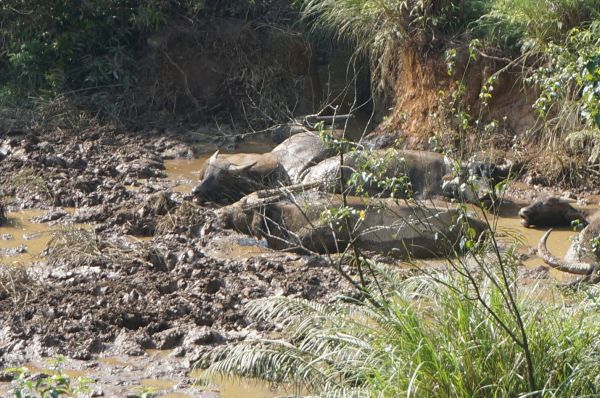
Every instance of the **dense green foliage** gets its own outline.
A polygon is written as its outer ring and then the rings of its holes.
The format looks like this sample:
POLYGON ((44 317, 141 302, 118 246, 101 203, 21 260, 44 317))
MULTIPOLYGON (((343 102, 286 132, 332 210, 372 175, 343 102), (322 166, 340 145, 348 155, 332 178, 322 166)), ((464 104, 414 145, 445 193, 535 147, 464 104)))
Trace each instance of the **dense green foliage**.
POLYGON ((273 17, 284 10, 273 12, 269 10, 277 9, 275 0, 240 0, 223 3, 215 0, 93 0, 84 2, 55 0, 8 0, 0 2, 0 102, 8 102, 41 93, 53 95, 72 90, 88 91, 109 86, 118 86, 128 90, 135 82, 140 48, 149 33, 157 30, 172 20, 179 18, 244 17, 273 17))
POLYGON ((548 43, 543 57, 545 61, 544 66, 533 70, 529 77, 529 81, 539 87, 539 97, 534 106, 546 122, 546 135, 556 134, 565 138, 572 147, 584 150, 590 163, 596 163, 600 157, 600 20, 591 24, 585 29, 572 28, 562 43, 548 43))
MULTIPOLYGON (((561 124, 566 136, 574 132, 572 141, 579 143, 595 135, 600 124, 598 70, 599 28, 600 3, 596 0, 466 0, 461 1, 405 0, 342 0, 338 1, 308 0, 239 0, 223 2, 215 0, 117 0, 76 2, 72 1, 8 0, 0 4, 0 103, 14 105, 24 98, 44 94, 51 96, 67 92, 87 93, 106 88, 128 90, 135 85, 139 74, 140 51, 148 35, 180 17, 195 20, 225 17, 293 22, 290 12, 292 6, 299 5, 305 19, 319 35, 332 36, 356 46, 360 53, 370 55, 373 60, 373 76, 377 83, 393 80, 401 65, 399 61, 402 46, 415 46, 427 52, 431 49, 443 49, 475 39, 477 49, 482 46, 498 53, 521 59, 525 77, 540 90, 540 99, 536 105, 544 117, 553 117, 565 110, 577 115, 575 122, 567 127, 561 124)), ((555 131, 557 124, 552 119, 547 128, 555 131)))
POLYGON ((572 29, 584 27, 599 16, 600 4, 595 0, 497 0, 492 2, 492 7, 486 18, 496 19, 505 35, 511 30, 514 36, 518 38, 518 44, 526 48, 535 48, 542 50, 550 43, 562 42, 572 29))
POLYGON ((550 305, 533 292, 518 292, 518 304, 529 339, 536 374, 535 379, 536 390, 532 390, 527 381, 525 359, 519 347, 491 314, 491 310, 516 333, 506 302, 506 292, 489 279, 483 278, 477 283, 484 301, 478 301, 472 284, 465 275, 422 277, 400 281, 393 278, 389 270, 381 269, 378 274, 381 290, 373 286, 371 292, 383 291, 385 298, 377 296, 382 305, 337 302, 330 306, 282 297, 259 300, 250 304, 247 310, 254 319, 279 325, 283 328, 281 339, 252 340, 224 347, 210 354, 213 371, 295 384, 323 397, 499 397, 535 396, 554 397, 597 396, 600 392, 600 362, 598 356, 597 311, 593 312, 593 302, 583 302, 572 307, 562 304, 550 305))
POLYGON ((166 16, 159 11, 143 6, 143 2, 114 0, 106 2, 102 1, 81 2, 63 1, 25 1, 3 2, 0 6, 4 40, 2 47, 5 93, 22 95, 40 89, 57 93, 62 91, 111 84, 131 85, 134 63, 133 52, 137 35, 145 29, 165 22, 166 16))
POLYGON ((502 23, 504 32, 512 30, 522 55, 523 74, 526 81, 538 90, 538 98, 534 105, 543 122, 539 134, 542 140, 548 142, 559 142, 566 140, 570 149, 586 157, 589 163, 594 164, 600 159, 600 2, 593 0, 557 0, 551 1, 506 0, 497 2, 491 15, 496 16, 502 23))

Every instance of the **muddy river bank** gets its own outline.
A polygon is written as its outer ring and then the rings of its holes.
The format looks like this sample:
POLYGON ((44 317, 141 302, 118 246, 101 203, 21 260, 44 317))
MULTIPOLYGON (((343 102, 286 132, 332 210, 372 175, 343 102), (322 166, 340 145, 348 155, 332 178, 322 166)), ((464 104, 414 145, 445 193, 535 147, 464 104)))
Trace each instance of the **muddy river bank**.
MULTIPOLYGON (((349 289, 320 258, 268 251, 262 243, 230 231, 222 231, 215 222, 214 209, 197 206, 189 194, 198 160, 191 159, 220 147, 235 149, 234 140, 226 142, 213 131, 170 135, 162 131, 139 136, 108 130, 91 130, 76 137, 58 132, 47 139, 31 134, 7 137, 0 141, 0 170, 3 201, 6 207, 8 222, 0 228, 0 319, 0 368, 29 365, 34 369, 44 369, 46 359, 62 355, 70 359, 64 369, 93 377, 106 396, 124 396, 145 385, 163 395, 182 396, 231 396, 226 391, 237 388, 230 383, 210 384, 205 389, 194 387, 188 371, 205 349, 262 332, 262 325, 249 324, 241 309, 247 301, 265 296, 286 295, 327 301, 349 289), (179 172, 177 161, 186 171, 179 172)), ((253 397, 272 395, 264 385, 257 385, 253 397)), ((244 150, 264 151, 264 144, 244 144, 244 150)), ((0 396, 7 394, 11 384, 1 383, 0 396)))
MULTIPOLYGON (((321 257, 271 251, 261 242, 219 227, 213 208, 197 206, 190 194, 203 161, 219 146, 232 151, 265 152, 272 144, 265 140, 230 141, 211 130, 188 132, 153 131, 136 134, 107 129, 94 129, 75 136, 60 132, 50 135, 22 134, 0 139, 0 183, 8 221, 0 230, 0 367, 25 366, 36 372, 46 367, 46 359, 62 355, 69 358, 63 368, 73 376, 88 376, 97 380, 95 386, 105 396, 127 396, 148 387, 163 397, 268 397, 283 393, 255 383, 238 384, 206 379, 192 365, 212 346, 270 332, 264 325, 250 323, 241 310, 247 301, 276 294, 325 301, 353 291, 321 257)), ((548 271, 533 249, 545 230, 523 228, 517 215, 518 208, 542 193, 557 193, 514 183, 497 221, 500 233, 520 235, 523 241, 521 274, 525 283, 545 283, 549 286, 565 280, 565 275, 548 271)), ((564 255, 574 233, 567 229, 553 233, 548 246, 555 255, 564 255)), ((583 197, 580 206, 590 211, 597 206, 596 197, 583 197)), ((0 383, 0 396, 7 396, 11 387, 9 379, 0 383)), ((409 274, 415 271, 402 267, 409 274)))

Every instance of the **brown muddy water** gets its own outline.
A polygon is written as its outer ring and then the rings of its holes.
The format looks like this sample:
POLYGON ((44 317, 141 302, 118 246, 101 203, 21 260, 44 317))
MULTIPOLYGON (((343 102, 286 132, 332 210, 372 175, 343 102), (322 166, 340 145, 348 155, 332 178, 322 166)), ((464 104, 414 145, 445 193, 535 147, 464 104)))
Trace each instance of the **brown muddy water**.
MULTIPOLYGON (((60 223, 37 223, 33 221, 35 217, 38 217, 46 213, 46 211, 37 209, 25 209, 23 210, 6 212, 8 221, 4 225, 0 226, 0 250, 5 249, 23 248, 17 252, 7 255, 0 251, 0 265, 21 266, 26 266, 36 262, 43 260, 42 255, 48 244, 53 237, 53 233, 66 226, 60 223)), ((77 224, 77 228, 86 229, 90 227, 89 224, 77 224)), ((74 208, 63 208, 69 214, 73 214, 75 210, 74 208)))
MULTIPOLYGON (((106 358, 97 358, 98 368, 86 368, 84 364, 72 369, 66 366, 66 373, 72 377, 86 376, 93 377, 103 368, 107 368, 109 373, 123 371, 128 372, 137 369, 134 377, 141 389, 146 388, 158 393, 162 397, 177 397, 266 398, 292 393, 284 390, 274 390, 266 383, 249 380, 215 379, 206 379, 201 372, 192 371, 189 377, 194 380, 200 380, 200 385, 194 388, 198 393, 190 393, 188 388, 181 390, 179 386, 180 381, 166 377, 157 379, 145 377, 143 371, 143 364, 153 360, 159 361, 170 352, 148 352, 149 359, 144 362, 132 357, 106 358)), ((0 264, 13 265, 26 265, 42 260, 41 255, 52 236, 52 232, 62 226, 34 223, 31 218, 44 214, 43 210, 22 210, 8 213, 9 222, 0 228, 0 250, 26 246, 26 252, 13 256, 0 258, 0 264)), ((518 208, 527 203, 515 203, 503 211, 496 221, 499 234, 509 239, 516 239, 522 242, 520 252, 525 254, 524 266, 533 270, 543 265, 543 261, 535 255, 533 250, 546 229, 523 228, 517 214, 518 208)), ((198 171, 212 152, 205 154, 194 160, 165 160, 167 178, 176 184, 174 190, 181 192, 190 192, 198 182, 198 171)), ((274 252, 250 239, 246 243, 243 239, 236 243, 226 242, 215 244, 211 249, 211 256, 226 258, 242 259, 274 252)), ((548 248, 555 256, 564 256, 576 233, 569 229, 553 231, 548 242, 548 248)), ((261 153, 271 149, 269 145, 262 141, 244 143, 238 146, 238 150, 248 152, 261 153)), ((570 279, 563 273, 551 270, 550 274, 553 279, 563 282, 570 279)), ((0 382, 0 397, 7 396, 9 385, 0 382)), ((30 363, 25 365, 33 371, 43 370, 43 364, 30 363)), ((104 396, 112 396, 107 388, 104 396)), ((585 206, 585 210, 592 211, 592 206, 585 206)))
MULTIPOLYGON (((205 162, 214 152, 216 148, 214 150, 200 155, 197 159, 182 159, 164 160, 166 170, 167 178, 177 184, 174 188, 174 191, 188 193, 199 183, 199 171, 205 162)), ((263 153, 271 151, 273 147, 272 143, 264 140, 250 140, 238 145, 236 150, 229 152, 220 150, 219 153, 237 153, 241 152, 250 153, 263 153)))
MULTIPOLYGON (((519 252, 526 254, 531 253, 532 249, 536 248, 541 238, 547 230, 546 228, 526 228, 521 225, 521 220, 518 215, 512 216, 503 215, 497 219, 497 230, 504 240, 510 243, 515 241, 520 247, 519 252)), ((547 246, 550 252, 556 256, 562 258, 567 252, 570 245, 578 233, 569 228, 554 228, 547 242, 547 246)), ((532 255, 523 261, 523 265, 527 268, 533 269, 545 264, 541 258, 536 255, 532 255)), ((566 282, 574 278, 570 275, 550 268, 549 273, 551 277, 561 282, 566 282)))
POLYGON ((7 249, 22 248, 26 251, 13 255, 3 257, 0 253, 0 264, 13 265, 26 265, 41 259, 40 255, 46 247, 52 236, 52 228, 47 224, 33 223, 32 218, 43 215, 45 211, 32 209, 34 210, 24 210, 7 213, 8 222, 4 225, 0 227, 0 249, 7 249))
MULTIPOLYGON (((174 378, 153 378, 142 368, 154 366, 163 366, 167 368, 172 365, 173 359, 168 359, 172 351, 168 350, 159 353, 154 350, 148 350, 147 357, 143 359, 128 357, 113 357, 99 358, 96 362, 73 360, 59 365, 39 362, 29 362, 21 365, 33 374, 43 373, 50 375, 58 374, 57 368, 63 374, 75 381, 81 378, 99 378, 110 381, 112 375, 113 386, 104 385, 102 391, 106 397, 113 397, 122 396, 122 380, 117 376, 117 372, 124 373, 127 377, 137 381, 126 389, 130 391, 127 396, 134 396, 143 392, 152 393, 159 398, 271 398, 277 396, 290 396, 295 392, 292 388, 274 387, 264 382, 247 379, 233 379, 207 375, 204 371, 192 370, 189 375, 192 384, 186 384, 174 378)), ((11 387, 10 383, 0 382, 0 397, 8 397, 11 387)))

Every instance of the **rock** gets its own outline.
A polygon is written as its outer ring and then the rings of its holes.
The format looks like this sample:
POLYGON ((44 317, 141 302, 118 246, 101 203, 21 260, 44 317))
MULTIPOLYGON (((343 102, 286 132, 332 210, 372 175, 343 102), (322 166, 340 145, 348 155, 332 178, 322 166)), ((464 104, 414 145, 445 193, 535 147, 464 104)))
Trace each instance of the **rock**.
POLYGON ((182 347, 187 350, 191 349, 196 345, 204 345, 209 344, 220 343, 225 340, 223 335, 209 327, 204 326, 191 329, 186 333, 183 338, 182 347))
POLYGON ((13 257, 27 252, 27 246, 23 245, 21 245, 15 248, 11 248, 3 249, 5 248, 0 248, 0 258, 4 256, 7 257, 13 257))
POLYGON ((159 193, 152 194, 147 197, 143 205, 138 209, 137 213, 140 217, 144 217, 149 215, 154 216, 160 215, 164 215, 171 211, 175 206, 175 202, 171 198, 169 193, 163 192, 157 192, 159 193))
POLYGON ((85 193, 90 193, 96 190, 96 189, 100 184, 100 178, 90 178, 87 176, 81 176, 76 179, 73 187, 78 190, 85 193))
POLYGON ((163 150, 161 154, 164 159, 194 159, 195 155, 194 150, 190 146, 183 144, 177 144, 167 149, 163 150))
POLYGON ((186 354, 186 352, 184 348, 180 346, 175 348, 174 349, 170 355, 173 357, 180 358, 184 357, 186 354))
POLYGON ((43 235, 43 232, 32 232, 34 233, 24 234, 22 236, 23 239, 28 241, 38 239, 43 235))
POLYGON ((577 195, 573 192, 569 190, 567 190, 563 192, 562 197, 576 200, 577 199, 577 195))
POLYGON ((180 328, 171 328, 155 334, 152 337, 155 342, 156 349, 162 350, 166 350, 171 349, 175 347, 180 343, 183 333, 180 328))
POLYGON ((1 146, 0 147, 0 161, 5 159, 11 152, 11 151, 10 147, 3 145, 1 146))
POLYGON ((46 166, 51 167, 62 168, 66 168, 67 166, 67 161, 61 157, 52 155, 43 158, 42 163, 46 166))
POLYGON ((89 163, 85 160, 81 158, 74 158, 76 159, 71 159, 67 160, 67 168, 72 169, 85 170, 88 164, 89 163))
POLYGON ((54 153, 55 151, 54 147, 49 143, 47 142, 42 142, 38 144, 38 151, 41 153, 54 153))
POLYGON ((58 220, 68 215, 68 214, 64 209, 60 208, 55 208, 50 210, 44 214, 40 216, 32 218, 32 221, 38 223, 45 223, 58 220))
POLYGON ((92 294, 97 297, 104 296, 106 295, 109 290, 109 287, 107 286, 96 286, 94 289, 92 294))
POLYGON ((138 301, 140 296, 140 294, 135 289, 130 292, 125 294, 123 298, 123 303, 128 304, 132 304, 138 301))
POLYGON ((88 206, 77 208, 73 216, 73 221, 76 223, 102 222, 109 218, 109 213, 107 205, 98 205, 96 206, 88 206))
POLYGON ((140 339, 135 336, 133 336, 125 330, 122 330, 117 337, 114 342, 114 350, 119 354, 134 356, 141 356, 145 354, 145 350, 140 341, 140 339))
POLYGON ((167 175, 161 170, 164 170, 164 166, 161 162, 154 160, 145 158, 141 158, 133 161, 132 162, 122 163, 116 167, 117 171, 122 174, 129 175, 136 178, 145 178, 158 177, 163 178, 167 175))

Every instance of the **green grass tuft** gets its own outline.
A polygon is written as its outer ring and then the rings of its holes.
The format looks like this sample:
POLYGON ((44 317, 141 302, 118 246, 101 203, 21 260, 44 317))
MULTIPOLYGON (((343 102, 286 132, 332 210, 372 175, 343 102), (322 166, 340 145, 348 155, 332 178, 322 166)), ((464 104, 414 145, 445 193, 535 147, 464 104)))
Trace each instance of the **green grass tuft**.
MULTIPOLYGON (((393 280, 385 270, 379 275, 387 285, 385 306, 376 307, 368 303, 358 304, 338 303, 327 305, 284 297, 268 298, 253 302, 248 307, 248 313, 254 319, 282 326, 281 338, 272 340, 251 340, 220 348, 205 357, 212 362, 209 371, 263 379, 276 383, 290 383, 320 396, 331 397, 497 397, 538 396, 551 397, 598 396, 600 392, 600 357, 597 349, 600 339, 598 332, 598 303, 584 301, 577 305, 553 304, 541 300, 535 291, 518 292, 518 304, 528 336, 536 373, 535 380, 538 390, 532 392, 527 381, 525 359, 521 350, 473 295, 470 284, 463 276, 418 277, 404 281, 393 280)), ((504 304, 503 292, 488 280, 482 278, 480 286, 485 301, 508 325, 512 316, 504 304)))

